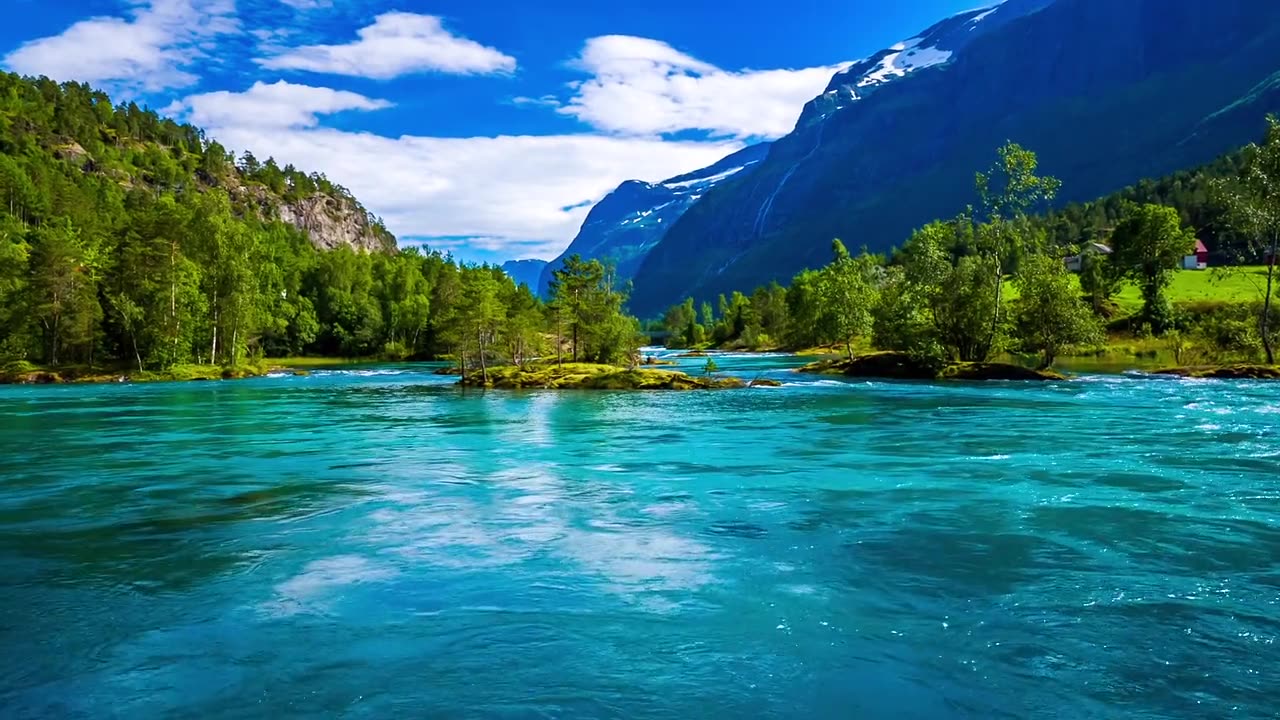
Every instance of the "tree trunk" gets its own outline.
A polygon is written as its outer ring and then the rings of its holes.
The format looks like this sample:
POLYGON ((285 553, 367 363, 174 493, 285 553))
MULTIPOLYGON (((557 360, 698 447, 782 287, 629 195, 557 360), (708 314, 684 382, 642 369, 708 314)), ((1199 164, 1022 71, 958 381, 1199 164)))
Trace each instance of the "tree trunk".
POLYGON ((218 295, 215 289, 213 298, 214 308, 214 312, 212 330, 212 339, 210 361, 211 366, 216 364, 217 342, 218 333, 219 313, 217 306, 218 295))
POLYGON ((846 347, 848 358, 852 362, 854 355, 853 357, 852 343, 851 339, 846 339, 846 347))
POLYGON ((976 359, 980 361, 986 361, 990 357, 999 328, 1003 296, 1003 270, 1002 263, 997 256, 996 267, 995 305, 992 320, 992 325, 984 347, 979 350, 982 357, 976 359))
POLYGON ((170 258, 171 262, 170 275, 171 281, 170 286, 171 290, 170 325, 172 336, 172 345, 170 357, 170 364, 176 363, 180 328, 179 324, 176 318, 176 256, 177 248, 176 243, 171 243, 171 249, 170 258))
POLYGON ((1280 259, 1276 253, 1280 247, 1280 230, 1273 230, 1269 257, 1266 289, 1261 324, 1261 333, 1267 364, 1275 365, 1275 358, 1273 345, 1270 335, 1270 322, 1275 266, 1280 259))
POLYGON ((51 364, 56 367, 58 364, 58 337, 59 333, 60 317, 55 314, 51 327, 51 364))
POLYGON ((487 368, 485 356, 485 351, 484 334, 481 329, 477 334, 478 345, 479 349, 479 359, 482 375, 482 382, 487 385, 488 381, 487 368))

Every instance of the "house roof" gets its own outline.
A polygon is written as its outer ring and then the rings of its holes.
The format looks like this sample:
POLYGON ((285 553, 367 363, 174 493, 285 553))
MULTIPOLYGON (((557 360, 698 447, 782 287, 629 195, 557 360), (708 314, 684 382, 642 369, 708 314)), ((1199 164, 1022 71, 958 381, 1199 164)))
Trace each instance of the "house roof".
POLYGON ((1195 250, 1196 253, 1207 253, 1208 249, 1201 240, 1197 239, 1196 241, 1195 250))
POLYGON ((1082 252, 1095 252, 1101 254, 1112 254, 1112 249, 1108 246, 1104 244, 1095 242, 1089 242, 1082 248, 1082 252))

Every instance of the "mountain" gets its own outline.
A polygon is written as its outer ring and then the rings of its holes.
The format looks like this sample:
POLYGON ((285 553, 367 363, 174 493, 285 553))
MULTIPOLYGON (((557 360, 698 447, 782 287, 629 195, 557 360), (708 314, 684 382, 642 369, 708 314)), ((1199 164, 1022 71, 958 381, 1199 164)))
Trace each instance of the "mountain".
POLYGON ((992 164, 996 148, 1010 139, 1039 153, 1042 171, 1064 181, 1060 203, 1096 198, 1142 179, 1201 164, 1260 136, 1266 112, 1280 109, 1280 3, 1267 0, 1010 0, 1000 5, 954 16, 837 74, 825 92, 805 107, 793 132, 774 143, 748 179, 709 189, 647 254, 634 279, 631 311, 647 317, 688 295, 701 299, 790 277, 798 270, 825 262, 832 238, 841 237, 850 248, 888 249, 930 219, 954 215, 975 201, 972 175, 992 164))
POLYGON ((361 251, 396 252, 396 238, 345 189, 317 173, 308 174, 289 166, 281 168, 271 159, 261 162, 248 153, 237 159, 217 142, 207 139, 200 129, 168 119, 133 103, 114 105, 106 94, 79 83, 58 84, 47 78, 27 78, 0 72, 0 156, 19 166, 0 169, 0 188, 32 185, 31 193, 58 197, 65 205, 75 193, 70 187, 41 187, 41 183, 53 183, 51 172, 70 172, 69 185, 82 187, 86 196, 145 190, 152 193, 223 190, 240 210, 266 221, 280 220, 304 232, 318 249, 349 247, 361 251))
POLYGON ((627 180, 592 208, 578 234, 566 250, 543 269, 538 289, 545 296, 554 271, 562 266, 565 258, 577 254, 586 259, 598 259, 616 264, 618 279, 625 281, 632 277, 651 248, 658 243, 681 216, 706 193, 714 188, 739 182, 748 177, 768 152, 769 143, 760 143, 743 149, 708 167, 654 184, 636 180, 627 180))
POLYGON ((528 285, 531 289, 536 289, 543 270, 548 265, 547 261, 536 259, 526 259, 508 261, 502 264, 501 269, 518 284, 528 285))

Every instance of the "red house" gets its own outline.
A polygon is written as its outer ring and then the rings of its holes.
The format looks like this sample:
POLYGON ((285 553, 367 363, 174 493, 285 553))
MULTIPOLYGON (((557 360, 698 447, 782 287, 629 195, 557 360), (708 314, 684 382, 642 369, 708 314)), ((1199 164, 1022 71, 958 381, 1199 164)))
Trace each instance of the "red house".
POLYGON ((1202 270, 1207 269, 1209 260, 1209 252, 1207 248, 1201 240, 1197 239, 1196 241, 1194 254, 1185 256, 1183 260, 1183 268, 1190 270, 1202 270))

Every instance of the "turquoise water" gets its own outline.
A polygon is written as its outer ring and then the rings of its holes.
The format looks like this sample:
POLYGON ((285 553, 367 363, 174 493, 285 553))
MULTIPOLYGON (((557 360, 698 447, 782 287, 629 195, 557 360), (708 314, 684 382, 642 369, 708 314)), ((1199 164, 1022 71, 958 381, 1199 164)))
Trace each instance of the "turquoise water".
POLYGON ((739 375, 784 378, 787 387, 712 393, 461 392, 422 368, 389 366, 220 383, 0 388, 0 718, 564 717, 1113 718, 1276 717, 1280 686, 1280 385, 1099 377, 1049 386, 844 382, 789 374, 794 358, 721 358, 718 365, 739 375))

